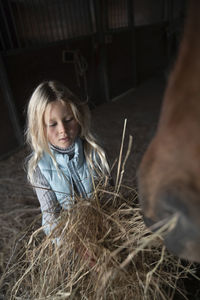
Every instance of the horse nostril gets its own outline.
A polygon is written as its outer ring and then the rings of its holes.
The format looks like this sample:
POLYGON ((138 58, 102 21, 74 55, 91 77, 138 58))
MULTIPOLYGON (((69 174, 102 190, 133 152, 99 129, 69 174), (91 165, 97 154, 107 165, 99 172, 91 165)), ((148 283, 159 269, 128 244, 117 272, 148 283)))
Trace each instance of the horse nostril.
POLYGON ((188 208, 184 202, 184 199, 183 194, 178 191, 174 189, 170 190, 168 190, 161 194, 158 201, 159 201, 158 204, 156 211, 157 211, 157 216, 160 218, 167 218, 172 216, 178 213, 179 214, 183 215, 186 217, 188 217, 189 213, 188 212, 188 208))
POLYGON ((145 223, 147 227, 151 227, 155 222, 151 219, 145 216, 143 216, 144 223, 145 223))

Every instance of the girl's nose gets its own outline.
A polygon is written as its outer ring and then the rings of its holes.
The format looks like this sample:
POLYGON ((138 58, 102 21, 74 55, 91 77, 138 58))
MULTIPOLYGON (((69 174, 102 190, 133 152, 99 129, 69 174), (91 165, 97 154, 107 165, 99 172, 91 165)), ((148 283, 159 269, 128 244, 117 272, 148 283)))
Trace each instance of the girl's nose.
POLYGON ((62 121, 59 125, 59 133, 66 133, 66 127, 64 123, 62 121))

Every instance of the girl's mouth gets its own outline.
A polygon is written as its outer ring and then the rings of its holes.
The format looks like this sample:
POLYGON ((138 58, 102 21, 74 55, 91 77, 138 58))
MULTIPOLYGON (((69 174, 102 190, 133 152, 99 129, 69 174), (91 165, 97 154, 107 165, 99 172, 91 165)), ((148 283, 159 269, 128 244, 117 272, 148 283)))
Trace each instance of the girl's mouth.
POLYGON ((71 139, 68 137, 62 137, 64 138, 60 138, 59 141, 69 141, 71 139))

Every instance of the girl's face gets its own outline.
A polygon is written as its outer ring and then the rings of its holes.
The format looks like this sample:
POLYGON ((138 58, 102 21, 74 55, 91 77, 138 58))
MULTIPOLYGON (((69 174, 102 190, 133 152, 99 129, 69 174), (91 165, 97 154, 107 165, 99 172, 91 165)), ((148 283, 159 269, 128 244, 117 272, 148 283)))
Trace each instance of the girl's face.
POLYGON ((70 105, 65 103, 66 102, 56 100, 56 101, 49 103, 44 114, 44 120, 46 128, 46 132, 48 141, 49 142, 53 145, 63 149, 68 147, 72 145, 79 133, 80 127, 76 120, 75 119, 72 111, 70 105))

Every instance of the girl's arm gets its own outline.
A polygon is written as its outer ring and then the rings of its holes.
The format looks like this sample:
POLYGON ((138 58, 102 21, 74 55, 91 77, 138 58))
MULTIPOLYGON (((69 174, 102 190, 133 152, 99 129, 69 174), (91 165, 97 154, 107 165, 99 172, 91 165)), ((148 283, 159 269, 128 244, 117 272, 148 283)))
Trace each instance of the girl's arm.
POLYGON ((39 200, 42 214, 42 224, 44 227, 44 231, 46 235, 49 235, 56 226, 57 224, 57 216, 60 211, 60 208, 55 194, 54 191, 52 191, 50 186, 48 182, 41 172, 39 168, 40 167, 37 167, 34 174, 34 185, 38 200, 39 200))

